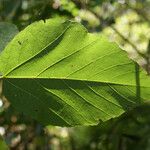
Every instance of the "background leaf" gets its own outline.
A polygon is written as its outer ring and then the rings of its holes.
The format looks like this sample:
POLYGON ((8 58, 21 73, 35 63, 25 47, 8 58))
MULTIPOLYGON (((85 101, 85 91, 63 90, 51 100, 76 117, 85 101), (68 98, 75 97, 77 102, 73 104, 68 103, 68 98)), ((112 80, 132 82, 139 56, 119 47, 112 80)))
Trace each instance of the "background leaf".
POLYGON ((4 141, 0 135, 0 150, 8 150, 8 148, 5 142, 4 141))
POLYGON ((0 22, 0 52, 3 50, 8 43, 9 42, 11 41, 14 36, 18 33, 18 30, 16 26, 12 24, 3 22, 0 22))

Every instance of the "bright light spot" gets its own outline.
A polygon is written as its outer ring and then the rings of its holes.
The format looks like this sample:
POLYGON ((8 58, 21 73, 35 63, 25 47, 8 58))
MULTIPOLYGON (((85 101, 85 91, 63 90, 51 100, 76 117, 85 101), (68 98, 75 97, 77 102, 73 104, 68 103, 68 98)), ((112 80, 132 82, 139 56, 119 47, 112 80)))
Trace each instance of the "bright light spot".
POLYGON ((118 0, 119 3, 124 4, 125 2, 125 0, 118 0))
POLYGON ((67 128, 61 128, 61 132, 60 133, 63 138, 67 138, 68 136, 68 132, 67 128))
POLYGON ((3 105, 3 103, 1 99, 0 100, 0 107, 4 106, 3 105))
POLYGON ((22 9, 24 9, 24 10, 28 8, 28 2, 27 1, 23 1, 22 4, 22 9))
POLYGON ((2 137, 5 133, 5 131, 4 127, 0 127, 0 134, 2 137))
POLYGON ((80 16, 76 16, 75 19, 76 22, 81 22, 81 20, 80 16))

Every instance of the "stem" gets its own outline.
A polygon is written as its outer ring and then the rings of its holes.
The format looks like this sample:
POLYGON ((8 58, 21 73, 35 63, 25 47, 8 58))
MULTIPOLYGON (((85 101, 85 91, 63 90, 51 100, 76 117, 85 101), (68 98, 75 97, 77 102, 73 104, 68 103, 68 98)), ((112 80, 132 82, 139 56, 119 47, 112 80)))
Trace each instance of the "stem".
POLYGON ((141 101, 141 97, 140 84, 140 79, 139 66, 136 62, 135 64, 135 69, 136 73, 135 71, 136 85, 136 96, 139 103, 140 105, 141 101))

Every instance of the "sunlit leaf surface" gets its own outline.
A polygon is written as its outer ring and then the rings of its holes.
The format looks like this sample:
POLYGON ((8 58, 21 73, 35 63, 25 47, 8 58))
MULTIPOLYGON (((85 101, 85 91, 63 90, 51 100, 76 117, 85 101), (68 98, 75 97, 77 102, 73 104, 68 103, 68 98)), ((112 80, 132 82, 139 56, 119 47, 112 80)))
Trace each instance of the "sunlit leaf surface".
POLYGON ((150 98, 150 78, 146 75, 144 71, 137 72, 135 68, 135 63, 126 56, 128 55, 114 43, 110 42, 101 35, 88 33, 86 29, 81 25, 77 23, 69 21, 64 21, 57 19, 51 19, 45 21, 40 21, 32 24, 19 33, 7 46, 0 56, 0 71, 3 75, 3 90, 5 95, 16 109, 28 115, 46 125, 50 124, 54 125, 63 126, 88 125, 94 125, 98 123, 118 116, 137 105, 141 102, 150 98))

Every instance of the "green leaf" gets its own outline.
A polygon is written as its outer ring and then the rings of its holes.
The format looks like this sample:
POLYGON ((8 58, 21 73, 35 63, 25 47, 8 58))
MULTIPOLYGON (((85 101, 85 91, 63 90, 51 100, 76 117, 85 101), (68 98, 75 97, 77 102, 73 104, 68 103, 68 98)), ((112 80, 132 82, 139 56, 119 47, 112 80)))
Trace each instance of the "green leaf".
POLYGON ((134 62, 128 58, 126 53, 122 50, 114 43, 109 42, 106 38, 98 34, 91 34, 81 25, 75 22, 52 19, 49 20, 36 22, 27 27, 12 40, 5 49, 0 56, 0 70, 3 74, 3 91, 5 95, 17 110, 26 114, 46 125, 50 124, 54 125, 63 126, 88 125, 93 125, 98 124, 100 120, 104 121, 118 116, 141 103, 141 102, 150 98, 150 78, 146 75, 144 71, 137 72, 134 62))
POLYGON ((14 36, 18 33, 18 30, 16 26, 12 24, 3 22, 1 22, 0 25, 0 52, 3 50, 8 43, 9 42, 11 41, 14 36))
POLYGON ((2 137, 0 135, 0 150, 8 150, 8 147, 2 137))

